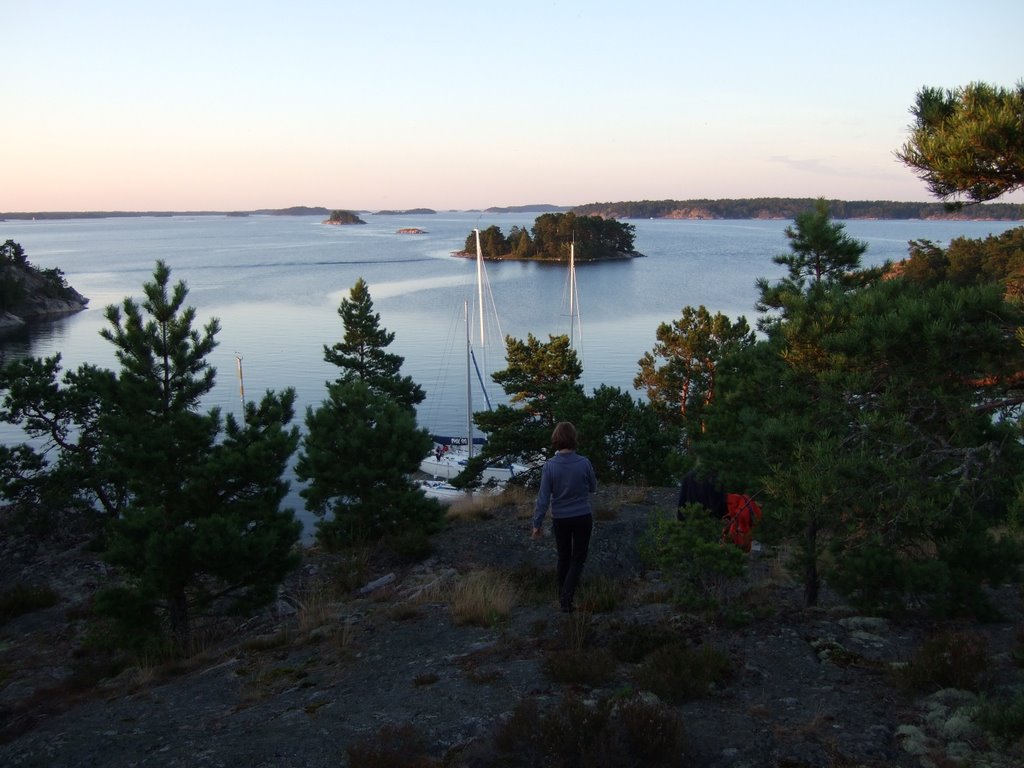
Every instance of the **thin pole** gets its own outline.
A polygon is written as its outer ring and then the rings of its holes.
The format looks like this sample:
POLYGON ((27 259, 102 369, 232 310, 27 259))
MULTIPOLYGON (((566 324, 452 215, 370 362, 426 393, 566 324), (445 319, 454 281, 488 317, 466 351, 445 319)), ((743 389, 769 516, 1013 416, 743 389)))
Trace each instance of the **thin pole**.
POLYGON ((570 246, 570 276, 569 299, 570 335, 570 348, 572 348, 574 340, 575 312, 575 295, 576 291, 574 257, 574 236, 570 246))
POLYGON ((476 240, 477 264, 477 285, 480 335, 479 340, 481 347, 485 344, 484 317, 483 286, 483 260, 479 229, 474 229, 476 240))
POLYGON ((242 357, 236 354, 237 372, 239 382, 240 398, 242 410, 242 415, 243 423, 245 420, 245 399, 244 384, 242 362, 242 357))
POLYGON ((473 458, 473 437, 472 414, 472 404, 471 357, 470 328, 468 302, 466 300, 464 307, 466 330, 466 390, 467 412, 467 450, 469 458, 473 458))

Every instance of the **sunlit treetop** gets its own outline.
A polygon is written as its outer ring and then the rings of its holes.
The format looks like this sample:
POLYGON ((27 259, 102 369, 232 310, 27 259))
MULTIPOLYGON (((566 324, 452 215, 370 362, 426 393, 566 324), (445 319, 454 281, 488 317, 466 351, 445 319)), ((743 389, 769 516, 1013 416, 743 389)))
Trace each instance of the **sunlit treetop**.
POLYGON ((1024 80, 1011 90, 978 82, 951 90, 927 87, 921 89, 911 110, 915 119, 910 128, 910 138, 896 154, 901 161, 913 169, 937 198, 954 205, 986 202, 1024 187, 1024 80))

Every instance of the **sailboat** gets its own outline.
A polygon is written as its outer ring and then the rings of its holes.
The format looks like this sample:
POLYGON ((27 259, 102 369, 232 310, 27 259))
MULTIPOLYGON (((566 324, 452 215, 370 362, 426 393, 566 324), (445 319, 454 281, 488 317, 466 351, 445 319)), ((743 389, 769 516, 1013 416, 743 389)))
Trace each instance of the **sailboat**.
MULTIPOLYGON (((421 461, 420 470, 434 478, 450 480, 463 471, 474 454, 477 447, 485 442, 483 437, 474 437, 472 386, 473 372, 477 376, 488 410, 491 406, 473 349, 469 305, 467 300, 464 304, 464 316, 466 331, 466 436, 446 436, 432 435, 434 444, 430 453, 421 461)), ((479 310, 479 335, 481 346, 485 337, 484 302, 484 290, 485 278, 479 230, 475 228, 477 281, 477 303, 479 310)), ((502 484, 521 472, 526 471, 527 467, 509 462, 485 466, 481 476, 483 482, 502 484)))

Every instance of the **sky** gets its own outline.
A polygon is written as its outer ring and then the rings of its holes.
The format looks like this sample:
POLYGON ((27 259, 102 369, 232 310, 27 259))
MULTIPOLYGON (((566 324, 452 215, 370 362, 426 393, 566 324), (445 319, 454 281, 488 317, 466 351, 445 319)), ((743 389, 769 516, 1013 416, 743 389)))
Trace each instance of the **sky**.
MULTIPOLYGON (((208 0, 158 3, 135 0, 0 0, 3 66, 0 70, 0 211, 171 210, 249 210, 304 205, 355 210, 466 209, 543 203, 567 206, 624 200, 771 197, 820 197, 850 200, 932 201, 925 185, 893 155, 906 142, 915 95, 924 86, 955 88, 978 80, 1009 88, 1024 78, 1024 4, 1018 0, 894 0, 850 2, 638 0, 493 3, 479 0, 308 0, 302 3, 208 0)), ((1024 203, 1024 191, 1000 200, 1024 203)))

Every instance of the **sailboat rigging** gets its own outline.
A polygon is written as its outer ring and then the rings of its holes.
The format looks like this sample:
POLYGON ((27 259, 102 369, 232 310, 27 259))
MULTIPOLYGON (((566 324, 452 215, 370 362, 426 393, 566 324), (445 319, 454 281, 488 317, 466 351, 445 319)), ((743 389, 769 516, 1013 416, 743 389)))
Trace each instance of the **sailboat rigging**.
MULTIPOLYGON (((436 478, 450 479, 461 473, 474 454, 475 446, 483 443, 483 438, 474 437, 472 379, 474 370, 489 411, 491 404, 473 345, 472 328, 475 323, 470 321, 469 300, 464 302, 464 317, 466 332, 466 438, 433 435, 434 447, 431 453, 421 461, 420 470, 436 478)), ((484 313, 484 290, 491 291, 485 275, 479 229, 475 229, 476 249, 476 298, 478 306, 478 317, 480 346, 483 347, 486 339, 484 313)), ((504 482, 525 469, 511 463, 485 467, 481 476, 484 481, 504 482)))
POLYGON ((569 268, 566 279, 566 285, 563 297, 563 310, 568 303, 569 327, 569 347, 574 351, 581 366, 583 365, 583 338, 579 296, 575 260, 575 237, 570 241, 569 262, 569 268))
POLYGON ((570 242, 570 252, 568 282, 569 320, 570 325, 569 332, 570 347, 576 349, 576 334, 578 328, 579 344, 582 347, 582 327, 579 308, 579 298, 575 262, 575 241, 570 242))

